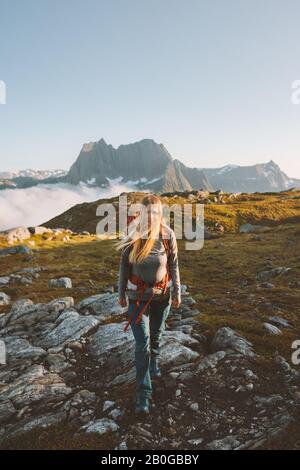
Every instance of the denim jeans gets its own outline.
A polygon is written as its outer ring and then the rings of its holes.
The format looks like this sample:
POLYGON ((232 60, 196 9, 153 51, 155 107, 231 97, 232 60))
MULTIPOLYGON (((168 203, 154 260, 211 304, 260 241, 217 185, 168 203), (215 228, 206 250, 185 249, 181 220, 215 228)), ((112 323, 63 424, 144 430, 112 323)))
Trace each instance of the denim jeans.
MULTIPOLYGON (((137 394, 141 397, 152 398, 152 386, 150 372, 150 368, 151 358, 158 358, 160 353, 160 341, 165 327, 165 323, 170 311, 172 299, 171 295, 162 301, 158 300, 152 300, 143 314, 140 321, 137 325, 135 321, 145 302, 141 301, 130 324, 135 340, 135 356, 136 378, 136 388, 137 394)), ((129 301, 128 312, 128 317, 130 316, 135 304, 134 301, 129 301)))

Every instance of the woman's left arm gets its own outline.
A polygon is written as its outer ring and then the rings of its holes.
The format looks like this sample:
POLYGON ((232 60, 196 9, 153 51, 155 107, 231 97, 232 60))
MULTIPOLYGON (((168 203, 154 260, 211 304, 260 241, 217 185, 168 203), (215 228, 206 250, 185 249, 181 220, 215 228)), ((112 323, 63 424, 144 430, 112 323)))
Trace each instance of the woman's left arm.
POLYGON ((170 246, 169 261, 170 271, 173 283, 173 300, 179 306, 181 302, 181 286, 179 270, 178 257, 178 253, 177 242, 175 234, 172 229, 170 237, 170 246))

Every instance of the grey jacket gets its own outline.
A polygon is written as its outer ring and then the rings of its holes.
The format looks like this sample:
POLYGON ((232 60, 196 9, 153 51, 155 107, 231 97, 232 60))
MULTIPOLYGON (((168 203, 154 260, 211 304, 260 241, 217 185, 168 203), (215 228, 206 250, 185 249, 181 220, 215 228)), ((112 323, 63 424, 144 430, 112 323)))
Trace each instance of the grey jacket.
MULTIPOLYGON (((131 263, 132 273, 141 277, 145 283, 153 284, 162 280, 166 272, 167 264, 167 257, 163 241, 160 236, 155 242, 149 254, 142 263, 131 263)), ((148 300, 152 293, 154 294, 153 301, 168 297, 172 291, 172 297, 181 300, 181 291, 179 270, 178 263, 178 254, 176 253, 177 243, 174 231, 169 226, 165 226, 168 230, 170 251, 169 254, 169 265, 171 277, 171 282, 169 283, 167 291, 164 296, 161 296, 162 290, 154 287, 150 287, 146 288, 142 296, 142 300, 148 300)), ((132 284, 129 279, 130 262, 129 261, 129 247, 124 247, 121 252, 118 286, 119 297, 124 298, 126 293, 128 296, 129 300, 136 300, 138 296, 136 285, 132 284)))

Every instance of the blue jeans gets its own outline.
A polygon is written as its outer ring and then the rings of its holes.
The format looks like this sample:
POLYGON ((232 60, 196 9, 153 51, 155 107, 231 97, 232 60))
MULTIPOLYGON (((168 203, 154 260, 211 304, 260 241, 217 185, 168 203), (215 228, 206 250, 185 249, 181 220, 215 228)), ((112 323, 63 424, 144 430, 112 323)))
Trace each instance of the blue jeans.
MULTIPOLYGON (((152 386, 150 374, 150 366, 151 358, 158 357, 160 353, 160 340, 165 327, 165 321, 169 314, 172 300, 171 295, 162 301, 158 300, 152 300, 143 314, 140 321, 137 325, 135 321, 145 302, 141 301, 130 324, 135 340, 135 356, 136 378, 136 386, 137 394, 141 397, 152 398, 152 386)), ((129 300, 128 317, 130 316, 135 304, 134 301, 129 300)))

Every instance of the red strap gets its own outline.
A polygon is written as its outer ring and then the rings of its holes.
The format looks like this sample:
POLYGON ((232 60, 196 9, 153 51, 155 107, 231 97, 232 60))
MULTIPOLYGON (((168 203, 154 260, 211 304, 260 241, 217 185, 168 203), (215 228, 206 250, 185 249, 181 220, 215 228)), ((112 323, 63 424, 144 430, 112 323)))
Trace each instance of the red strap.
POLYGON ((143 307, 138 316, 135 322, 137 325, 141 320, 142 316, 145 311, 150 303, 152 299, 154 294, 152 293, 150 297, 143 307))

